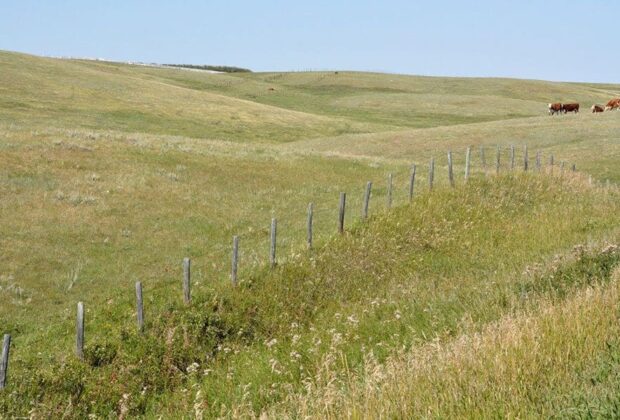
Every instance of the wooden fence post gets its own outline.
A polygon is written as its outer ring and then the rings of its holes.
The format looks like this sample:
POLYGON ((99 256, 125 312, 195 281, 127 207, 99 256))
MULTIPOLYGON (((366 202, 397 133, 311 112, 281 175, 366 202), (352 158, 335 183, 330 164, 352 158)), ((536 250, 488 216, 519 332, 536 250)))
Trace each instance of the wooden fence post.
POLYGON ((434 174, 434 158, 431 158, 429 168, 429 190, 432 190, 433 188, 434 174))
POLYGON ((144 320, 143 305, 142 286, 140 281, 135 283, 136 298, 137 314, 137 320, 138 330, 141 334, 144 330, 144 320))
POLYGON ((392 204, 392 200, 393 180, 393 174, 389 172, 388 176, 387 185, 387 209, 391 208, 392 204))
POLYGON ((11 334, 6 334, 4 335, 2 351, 0 362, 0 390, 3 390, 6 386, 8 370, 9 358, 11 339, 11 334))
POLYGON ((187 304, 191 303, 191 262, 190 258, 183 258, 183 287, 184 303, 187 304))
POLYGON ((274 268, 276 264, 276 252, 277 230, 277 219, 273 217, 271 221, 270 238, 270 268, 274 268))
POLYGON ((496 156, 496 160, 495 164, 496 170, 496 175, 499 175, 500 171, 500 163, 501 153, 501 149, 499 145, 497 145, 496 156))
POLYGON ((536 170, 539 171, 541 170, 541 152, 539 151, 537 151, 536 156, 536 170))
POLYGON ((514 145, 511 145, 510 148, 510 169, 513 170, 515 165, 515 149, 514 145))
POLYGON ((529 161, 528 156, 528 150, 527 145, 524 145, 524 154, 523 161, 524 167, 523 165, 524 171, 526 171, 528 170, 529 161))
POLYGON ((417 165, 413 164, 410 176, 409 185, 409 202, 411 202, 413 198, 414 192, 414 188, 416 173, 416 166, 417 165))
POLYGON ((309 203, 307 211, 307 243, 308 249, 312 249, 313 239, 313 203, 309 203))
POLYGON ((76 337, 76 354, 79 359, 84 359, 84 307, 83 302, 78 302, 77 307, 76 337))
POLYGON ((371 194, 372 185, 372 181, 368 181, 366 185, 366 187, 364 195, 362 213, 362 219, 365 220, 368 218, 369 210, 369 202, 371 194))
POLYGON ((465 172, 464 177, 465 181, 467 181, 469 177, 470 173, 471 153, 471 147, 467 147, 466 152, 465 168, 465 172))
POLYGON ((480 148, 481 164, 484 171, 486 171, 486 165, 485 150, 483 145, 481 145, 480 148))
POLYGON ((554 162, 554 156, 555 155, 551 154, 549 159, 550 173, 553 174, 554 162))
POLYGON ((451 151, 448 151, 448 174, 449 180, 451 187, 454 187, 453 164, 452 166, 452 155, 451 151))
POLYGON ((576 172, 576 164, 572 164, 571 168, 572 172, 576 172))
POLYGON ((346 200, 346 193, 341 191, 339 200, 338 231, 341 234, 345 233, 344 232, 345 210, 346 200))
POLYGON ((238 260, 238 251, 239 239, 237 235, 236 234, 233 238, 232 262, 231 273, 231 281, 234 287, 237 285, 238 260))

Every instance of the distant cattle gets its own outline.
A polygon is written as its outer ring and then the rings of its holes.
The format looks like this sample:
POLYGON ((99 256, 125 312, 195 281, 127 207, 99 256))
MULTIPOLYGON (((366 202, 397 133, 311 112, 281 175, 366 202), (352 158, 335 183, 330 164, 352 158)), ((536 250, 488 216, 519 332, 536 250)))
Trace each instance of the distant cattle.
POLYGON ((560 103, 550 103, 548 104, 549 114, 552 115, 553 115, 562 111, 562 104, 560 103))
POLYGON ((605 109, 606 110, 620 109, 620 98, 616 98, 609 101, 606 106, 605 109))
POLYGON ((591 108, 592 113, 600 113, 604 111, 603 107, 599 105, 594 104, 591 108))
POLYGON ((569 104, 562 104, 562 110, 565 114, 569 112, 579 113, 579 104, 577 103, 571 103, 569 104))

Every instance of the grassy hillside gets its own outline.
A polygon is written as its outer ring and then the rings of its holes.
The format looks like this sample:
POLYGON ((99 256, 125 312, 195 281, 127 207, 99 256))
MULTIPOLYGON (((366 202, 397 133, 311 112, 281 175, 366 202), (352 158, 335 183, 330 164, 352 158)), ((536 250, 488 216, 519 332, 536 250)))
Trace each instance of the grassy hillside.
POLYGON ((467 415, 494 416, 503 401, 488 397, 488 389, 519 389, 505 415, 541 415, 593 408, 613 410, 616 379, 603 373, 595 389, 584 380, 615 361, 618 335, 608 311, 617 285, 612 273, 618 262, 618 204, 620 113, 546 116, 547 101, 579 101, 585 107, 618 95, 620 86, 497 79, 436 78, 347 72, 217 74, 86 61, 55 60, 0 51, 0 279, 0 325, 14 337, 7 390, 0 392, 0 412, 12 416, 87 415, 242 416, 266 413, 272 416, 368 416, 467 415), (564 313, 574 314, 575 322, 565 327, 580 330, 580 320, 598 316, 599 326, 569 343, 576 360, 560 358, 564 343, 551 326, 564 313), (84 301, 87 309, 86 362, 73 357, 76 301, 84 301), (527 173, 509 170, 509 147, 514 144, 519 168, 527 144, 531 169, 537 151, 546 163, 553 153, 556 167, 527 173), (134 282, 144 283, 147 325, 142 337, 135 332, 134 282), (181 258, 192 257, 193 304, 187 308, 181 301, 181 258), (229 278, 232 235, 241 237, 240 288, 231 289, 229 278), (278 269, 267 269, 270 218, 278 217, 278 269), (315 205, 315 251, 305 248, 305 219, 308 202, 315 205), (338 194, 347 191, 346 235, 336 236, 338 194), (371 221, 360 221, 363 187, 372 180, 371 221), (457 189, 447 187, 446 151, 454 152, 457 189), (466 186, 463 179, 464 151, 471 145, 474 174, 466 186), (408 204, 407 189, 410 166, 418 167, 414 203, 408 204), (394 174, 393 207, 386 211, 387 174, 394 174), (435 189, 429 193, 427 174, 430 157, 436 160, 435 189), (542 358, 528 359, 521 348, 534 340, 542 358), (501 176, 493 175, 496 146, 501 146, 501 176), (543 384, 545 359, 559 374, 543 384), (397 374, 421 363, 428 361, 407 381, 397 374), (560 172, 559 162, 575 163, 580 173, 560 172), (515 359, 503 358, 504 340, 516 349, 515 359), (433 405, 426 382, 443 392, 433 405), (529 375, 509 370, 519 362, 527 363, 529 375), (394 400, 381 397, 395 387, 403 390, 394 400), (550 396, 545 400, 527 397, 541 390, 550 396), (511 327, 519 333, 512 342, 506 334, 511 327), (541 326, 536 336, 523 325, 541 326), (486 169, 481 163, 480 146, 485 149, 486 169), (458 387, 469 399, 454 397, 458 387), (494 362, 486 377, 478 373, 494 362))

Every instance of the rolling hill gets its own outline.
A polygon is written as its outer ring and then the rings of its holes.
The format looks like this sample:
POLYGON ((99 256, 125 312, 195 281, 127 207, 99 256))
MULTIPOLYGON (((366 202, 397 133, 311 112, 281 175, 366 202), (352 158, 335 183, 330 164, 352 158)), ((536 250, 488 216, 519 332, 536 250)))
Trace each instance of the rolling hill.
POLYGON ((247 73, 220 74, 82 60, 61 60, 0 51, 0 300, 0 326, 13 337, 7 389, 0 391, 0 412, 7 416, 205 416, 338 417, 485 416, 547 416, 565 413, 612 413, 618 402, 617 356, 620 352, 617 317, 619 205, 620 111, 593 115, 586 108, 620 94, 620 86, 507 79, 440 78, 352 72, 247 73), (75 303, 86 303, 86 361, 74 357, 75 303), (146 320, 144 335, 135 329, 134 282, 144 284, 146 320), (229 278, 232 235, 240 236, 240 285, 233 289, 229 278), (548 117, 546 107, 550 101, 582 102, 582 114, 548 117), (192 305, 182 304, 182 258, 192 258, 192 305), (278 267, 267 267, 271 218, 278 219, 278 267), (347 191, 346 234, 336 235, 339 192, 347 191), (314 250, 305 249, 306 208, 314 203, 314 250), (509 146, 515 146, 518 169, 528 146, 531 170, 509 169, 509 146), (365 182, 373 181, 369 221, 360 220, 365 182), (457 188, 448 186, 446 152, 453 151, 457 188), (409 204, 408 185, 412 163, 417 165, 415 197, 409 204), (472 147, 472 177, 464 183, 465 148, 472 147), (429 159, 435 158, 435 189, 428 191, 429 159), (392 206, 387 209, 387 174, 393 174, 392 206), (495 174, 495 152, 500 146, 500 175, 495 174), (539 172, 534 164, 537 151, 544 166, 539 172))

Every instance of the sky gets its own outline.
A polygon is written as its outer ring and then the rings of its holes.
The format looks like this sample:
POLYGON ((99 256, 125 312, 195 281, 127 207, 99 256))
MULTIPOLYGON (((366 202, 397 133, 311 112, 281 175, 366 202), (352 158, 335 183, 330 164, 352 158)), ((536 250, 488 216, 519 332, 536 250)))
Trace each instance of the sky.
POLYGON ((181 0, 173 1, 147 0, 0 0, 0 50, 19 51, 38 55, 101 58, 119 61, 229 65, 244 67, 257 71, 351 70, 444 76, 512 77, 563 81, 620 82, 620 0, 511 0, 442 1, 424 0, 346 1, 330 0, 295 1, 181 0))

